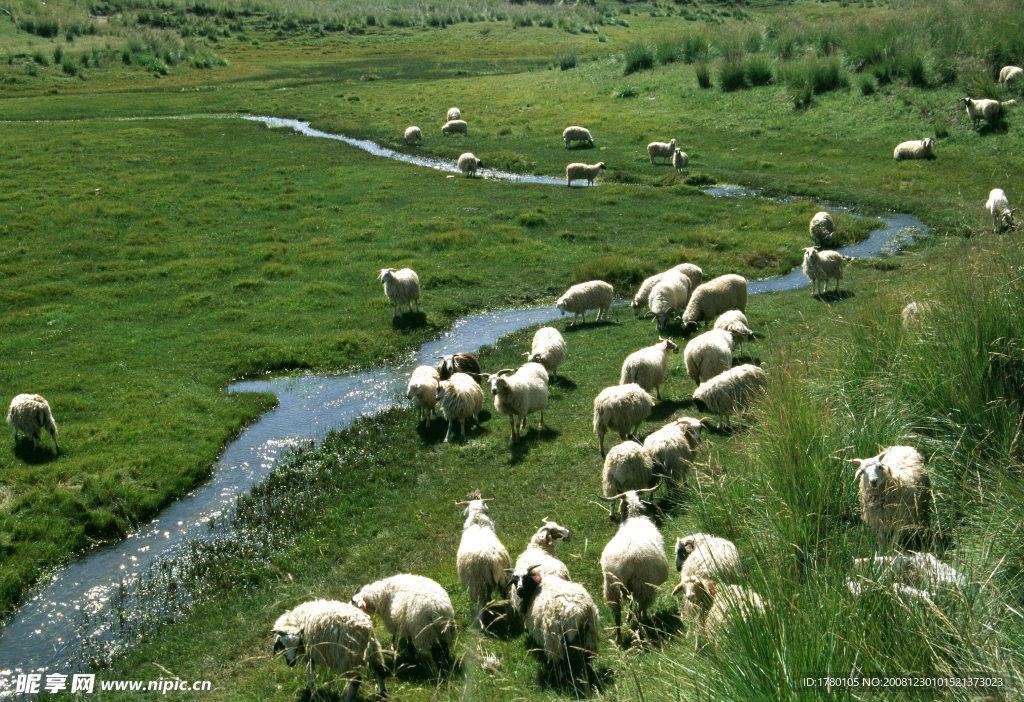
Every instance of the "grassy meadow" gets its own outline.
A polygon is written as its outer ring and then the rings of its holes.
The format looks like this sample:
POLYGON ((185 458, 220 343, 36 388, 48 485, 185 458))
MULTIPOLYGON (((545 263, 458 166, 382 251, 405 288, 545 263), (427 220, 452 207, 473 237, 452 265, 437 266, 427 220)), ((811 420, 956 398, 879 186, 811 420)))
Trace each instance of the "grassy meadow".
MULTIPOLYGON (((224 444, 274 402, 272 397, 222 392, 229 379, 271 372, 365 369, 408 352, 470 311, 551 303, 571 283, 604 278, 626 299, 649 274, 688 260, 712 276, 734 271, 753 279, 782 274, 799 263, 816 202, 709 198, 698 187, 718 182, 912 212, 934 229, 903 255, 849 265, 841 299, 816 300, 806 290, 752 297, 747 313, 762 339, 747 350, 770 372, 770 396, 737 433, 713 433, 690 486, 662 500, 665 539, 704 530, 736 541, 754 587, 773 604, 768 629, 746 630, 720 655, 699 654, 666 587, 646 638, 623 651, 604 637, 594 690, 560 690, 512 621, 482 637, 468 629, 468 603, 453 567, 462 522, 451 502, 476 487, 497 498, 491 511, 507 547, 516 554, 545 516, 571 527, 575 539, 559 553, 577 579, 600 600, 599 553, 613 532, 597 494, 601 461, 590 426, 593 396, 616 380, 623 357, 656 339, 652 326, 617 309, 613 323, 566 332, 571 355, 545 413, 550 427, 509 448, 507 420, 490 415, 465 441, 443 446, 441 423, 419 432, 405 409, 366 420, 285 461, 274 484, 295 498, 295 520, 273 518, 291 544, 264 561, 225 556, 208 562, 216 576, 190 618, 147 634, 136 651, 112 663, 106 677, 158 675, 156 665, 188 679, 213 679, 217 699, 294 698, 304 676, 271 659, 265 632, 280 611, 313 595, 346 599, 366 581, 409 569, 436 578, 451 593, 460 619, 457 672, 437 689, 415 664, 390 681, 395 699, 533 699, 592 693, 614 699, 818 698, 798 680, 813 673, 1020 674, 1021 622, 1020 259, 1014 235, 995 237, 983 205, 990 188, 1003 187, 1014 204, 1024 160, 1018 115, 975 129, 956 100, 966 94, 1011 99, 1021 88, 994 84, 1000 65, 1024 61, 1019 2, 581 4, 570 6, 495 3, 359 5, 227 2, 22 3, 0 21, 4 217, 0 224, 0 380, 9 393, 40 392, 53 406, 63 452, 9 440, 0 454, 0 611, 10 612, 45 571, 75 552, 118 537, 203 479, 224 444), (849 459, 898 443, 915 444, 929 460, 950 561, 973 583, 929 609, 877 587, 855 598, 844 584, 853 558, 870 555, 875 544, 860 522, 849 459), (299 118, 319 129, 448 160, 470 149, 490 168, 558 177, 569 161, 607 162, 598 189, 524 185, 452 177, 224 114, 299 118), (385 266, 415 268, 424 286, 421 314, 393 321, 375 275, 385 266), (907 297, 937 301, 925 333, 903 334, 896 315, 907 297), (646 143, 674 138, 690 156, 686 172, 648 163, 646 143), (936 137, 936 161, 893 163, 896 142, 936 137), (590 127, 596 146, 565 150, 560 131, 572 123, 590 127), (460 106, 470 135, 441 137, 444 112, 460 106), (499 675, 481 673, 478 658, 493 651, 504 663, 499 675), (400 134, 411 123, 425 131, 422 147, 405 147, 400 134)), ((674 356, 665 397, 644 432, 691 410, 692 384, 674 356)), ((529 329, 482 353, 487 368, 512 366, 530 341, 529 329)), ((843 242, 865 238, 873 222, 840 215, 836 225, 843 242)), ((907 699, 970 699, 973 691, 905 693, 907 699)), ((889 694, 842 690, 828 698, 889 699, 889 694)), ((330 695, 344 695, 342 682, 321 674, 330 695)))

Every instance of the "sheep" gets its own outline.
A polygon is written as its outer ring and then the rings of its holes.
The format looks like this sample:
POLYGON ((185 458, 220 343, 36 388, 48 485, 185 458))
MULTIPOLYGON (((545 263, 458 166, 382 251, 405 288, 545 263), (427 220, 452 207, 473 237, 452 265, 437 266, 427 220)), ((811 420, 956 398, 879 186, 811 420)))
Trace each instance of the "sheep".
POLYGON ((926 301, 922 302, 918 302, 914 301, 907 304, 900 313, 901 323, 905 331, 911 332, 917 330, 923 323, 923 319, 924 315, 931 312, 933 306, 931 302, 926 301))
POLYGON ((702 269, 694 264, 688 263, 683 263, 674 267, 687 278, 689 282, 689 287, 691 291, 695 290, 702 283, 703 273, 702 269))
POLYGON ((409 126, 404 133, 404 138, 408 146, 409 145, 414 145, 422 142, 423 138, 421 130, 418 126, 409 126))
POLYGON ((835 229, 833 219, 829 212, 821 211, 812 216, 809 227, 810 234, 817 245, 822 246, 831 245, 835 229))
POLYGON ((448 110, 446 117, 447 121, 452 122, 450 121, 462 120, 462 115, 460 109, 456 107, 453 107, 448 110))
POLYGON ((555 305, 562 315, 571 311, 574 315, 571 326, 575 326, 577 317, 581 317, 585 323, 585 315, 588 310, 594 309, 598 310, 595 322, 600 321, 603 317, 607 322, 609 310, 612 304, 615 290, 611 284, 598 280, 593 280, 572 286, 556 301, 555 305))
POLYGON ((685 589, 687 606, 697 611, 698 621, 696 637, 696 649, 698 653, 706 643, 720 644, 725 638, 737 615, 747 622, 756 617, 763 617, 767 614, 764 602, 756 592, 738 585, 718 585, 712 580, 708 580, 695 576, 684 577, 681 587, 685 589))
POLYGON ((1002 114, 1004 106, 1014 104, 1014 100, 1007 103, 1001 103, 997 100, 987 99, 975 100, 969 97, 963 97, 961 101, 969 118, 971 119, 975 128, 977 128, 979 122, 983 120, 990 125, 996 122, 1002 114))
POLYGON ((40 395, 28 394, 20 394, 12 399, 7 416, 7 422, 14 430, 15 445, 20 431, 33 441, 33 450, 38 448, 39 437, 42 429, 48 431, 54 441, 56 452, 61 453, 57 439, 58 429, 52 415, 51 409, 46 400, 40 395))
POLYGON ((765 372, 760 367, 750 364, 743 364, 722 373, 701 384, 694 392, 694 402, 699 411, 718 414, 718 428, 722 429, 722 419, 724 415, 728 425, 728 415, 734 412, 742 412, 755 399, 767 391, 767 378, 765 372))
POLYGON ((671 159, 676 149, 676 140, 672 139, 669 143, 659 142, 652 142, 646 147, 650 158, 651 164, 655 163, 655 158, 671 159))
POLYGON ((384 293, 393 305, 393 316, 402 317, 402 306, 407 303, 412 314, 412 303, 416 302, 416 311, 419 312, 418 303, 421 294, 419 278, 415 271, 407 268, 402 269, 385 268, 380 270, 379 281, 383 283, 384 293))
POLYGON ((1017 209, 1011 210, 1005 192, 1001 189, 996 188, 990 191, 989 199, 986 203, 986 208, 993 218, 993 222, 994 232, 998 234, 1004 229, 1014 229, 1014 215, 1017 209))
POLYGON ((732 365, 734 342, 734 337, 730 332, 722 329, 713 329, 690 340, 684 350, 684 362, 686 366, 688 376, 698 385, 728 370, 732 365))
POLYGON ((593 431, 598 434, 601 454, 604 458, 603 438, 608 429, 619 433, 622 440, 639 429, 642 423, 650 414, 653 408, 654 400, 644 389, 635 384, 612 386, 604 389, 594 400, 593 431))
POLYGON ((524 620, 526 628, 533 640, 542 647, 559 683, 562 678, 561 664, 564 659, 569 658, 571 678, 571 659, 574 652, 584 656, 584 665, 598 655, 600 636, 599 613, 590 595, 582 585, 536 571, 540 565, 518 566, 507 571, 510 575, 510 586, 519 604, 517 608, 524 620))
POLYGON ((818 295, 818 285, 822 284, 821 296, 827 292, 829 279, 835 278, 836 282, 835 294, 838 294, 840 281, 843 277, 843 263, 854 259, 830 250, 822 250, 817 245, 803 249, 804 257, 802 265, 802 269, 805 276, 812 284, 812 296, 818 295))
POLYGON ((444 137, 450 134, 462 134, 468 136, 468 126, 466 122, 460 119, 455 120, 448 120, 442 127, 442 133, 444 137))
POLYGON ((544 523, 531 538, 526 548, 518 557, 515 564, 515 569, 524 569, 528 567, 538 568, 538 574, 547 577, 556 577, 568 582, 572 580, 568 569, 563 562, 555 557, 554 548, 558 543, 572 541, 570 530, 544 518, 544 523))
POLYGON ((1016 78, 1024 73, 1024 69, 1014 66, 1007 65, 1000 70, 999 81, 1000 86, 1005 88, 1008 82, 1016 78))
POLYGON ((580 163, 572 163, 567 166, 566 170, 567 186, 571 186, 572 181, 585 179, 588 181, 588 185, 592 185, 600 170, 607 168, 604 162, 599 162, 591 165, 580 163))
POLYGON ((628 598, 632 601, 635 614, 639 617, 653 604, 658 589, 668 577, 668 564, 665 554, 663 538, 653 520, 654 504, 640 498, 640 494, 648 494, 657 490, 657 486, 648 489, 629 491, 621 495, 607 496, 600 498, 606 501, 622 500, 619 513, 620 525, 616 534, 603 550, 601 560, 603 579, 603 593, 606 603, 613 613, 616 629, 616 640, 620 641, 621 613, 622 601, 628 598))
POLYGON ((472 376, 481 374, 481 367, 478 360, 474 354, 467 352, 460 352, 453 354, 449 354, 438 357, 439 362, 436 368, 439 375, 439 380, 448 380, 455 373, 465 373, 472 376))
POLYGON ((655 467, 672 484, 686 484, 686 473, 695 456, 695 450, 700 442, 702 426, 698 420, 684 417, 667 424, 646 437, 643 443, 644 451, 651 459, 655 467))
POLYGON ((461 154, 457 162, 457 165, 460 171, 469 177, 475 177, 476 175, 477 169, 482 167, 482 161, 469 152, 461 154))
MULTIPOLYGON (((685 589, 688 578, 696 577, 703 581, 710 580, 726 583, 738 583, 743 576, 743 568, 738 551, 732 542, 722 538, 702 533, 698 533, 678 538, 675 545, 675 567, 680 573, 680 582, 672 591, 673 597, 685 589)), ((694 604, 684 600, 684 618, 699 618, 700 610, 694 604)))
POLYGON ((552 327, 541 327, 535 334, 532 340, 530 353, 528 355, 528 362, 541 363, 551 375, 553 380, 557 381, 557 369, 565 359, 567 352, 565 341, 561 334, 552 327))
MULTIPOLYGON (((629 490, 647 489, 652 485, 654 474, 654 464, 650 456, 638 442, 626 441, 609 450, 605 459, 602 475, 602 489, 605 497, 622 494, 629 490)), ((614 503, 609 503, 610 517, 614 518, 614 503)))
POLYGON ((496 535, 493 522, 489 517, 487 504, 494 498, 482 499, 475 493, 470 501, 455 502, 459 506, 467 506, 463 513, 466 518, 457 557, 457 568, 460 580, 467 590, 473 606, 473 622, 482 628, 480 617, 483 610, 490 601, 492 591, 504 592, 508 578, 504 573, 511 565, 509 554, 496 535))
POLYGON ((688 165, 688 155, 680 149, 676 148, 673 153, 672 160, 673 166, 680 174, 688 165))
POLYGON ((924 159, 932 159, 936 158, 934 151, 934 141, 931 137, 920 140, 902 142, 895 147, 894 154, 894 159, 898 162, 903 160, 924 159))
POLYGON ((350 681, 344 702, 353 702, 360 684, 360 670, 367 666, 376 674, 379 696, 386 697, 385 674, 382 651, 369 616, 352 605, 336 601, 316 600, 301 604, 280 616, 271 630, 276 636, 273 650, 275 655, 283 651, 286 662, 291 667, 298 661, 306 661, 306 691, 312 695, 314 684, 314 665, 324 666, 350 681))
POLYGON ((687 298, 689 292, 701 284, 702 270, 696 265, 685 263, 677 266, 672 269, 658 273, 645 279, 635 296, 631 304, 635 317, 640 317, 642 307, 648 304, 650 295, 655 287, 666 275, 674 270, 682 274, 688 281, 687 298))
POLYGON ((478 414, 482 410, 483 398, 483 393, 478 383, 470 375, 463 373, 455 373, 447 380, 440 381, 438 385, 437 399, 448 422, 448 429, 443 442, 448 443, 455 422, 459 421, 462 435, 465 438, 465 420, 471 416, 478 422, 478 414))
POLYGON ((562 135, 567 149, 570 148, 570 141, 587 141, 592 148, 594 145, 594 140, 588 129, 578 126, 570 126, 565 129, 562 135))
MULTIPOLYGON (((889 556, 878 556, 855 559, 853 569, 859 578, 876 583, 880 580, 892 581, 893 589, 897 594, 905 594, 928 600, 950 587, 961 588, 967 585, 967 579, 952 567, 943 563, 931 554, 910 551, 889 556)), ((856 595, 860 595, 862 591, 861 583, 851 579, 847 581, 849 589, 856 595)))
POLYGON ((719 329, 727 331, 733 336, 734 346, 741 348, 743 342, 749 340, 754 337, 754 333, 748 325, 748 321, 744 313, 738 310, 732 310, 720 315, 713 326, 714 329, 719 329))
POLYGON ((929 475, 925 469, 923 457, 916 449, 908 446, 893 446, 886 449, 876 456, 865 459, 850 459, 857 467, 854 478, 859 480, 860 505, 864 521, 875 532, 880 549, 888 539, 918 536, 928 527, 932 497, 929 475))
POLYGON ((670 269, 653 288, 648 301, 650 309, 649 314, 654 317, 657 329, 662 331, 672 321, 678 318, 679 310, 685 308, 690 298, 690 285, 689 278, 677 269, 670 269))
POLYGON ((620 385, 636 383, 649 393, 654 388, 658 401, 662 399, 660 395, 660 385, 664 382, 666 373, 669 353, 679 354, 679 348, 672 340, 659 337, 658 343, 630 354, 625 360, 621 370, 620 385))
POLYGON ((430 425, 430 417, 434 414, 440 377, 436 368, 430 366, 422 365, 414 369, 411 375, 407 386, 406 397, 410 400, 412 407, 418 411, 417 420, 417 426, 425 419, 427 429, 430 425))
POLYGON ((745 313, 747 298, 747 280, 741 276, 734 274, 727 274, 713 279, 698 286, 692 293, 682 318, 687 334, 696 331, 698 322, 703 321, 706 330, 710 321, 722 313, 732 310, 738 310, 745 313))
POLYGON ((518 442, 529 413, 540 411, 539 427, 543 427, 543 414, 548 398, 547 372, 540 363, 527 363, 510 376, 511 369, 504 369, 495 374, 487 375, 494 401, 494 406, 498 413, 509 417, 513 443, 518 442))

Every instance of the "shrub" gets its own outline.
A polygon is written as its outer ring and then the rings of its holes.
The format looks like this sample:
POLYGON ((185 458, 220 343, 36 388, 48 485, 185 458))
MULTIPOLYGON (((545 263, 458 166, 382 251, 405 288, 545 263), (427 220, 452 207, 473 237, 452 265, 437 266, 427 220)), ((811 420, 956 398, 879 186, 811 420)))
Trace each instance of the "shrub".
POLYGON ((723 92, 730 92, 746 87, 745 78, 745 65, 740 61, 727 59, 722 62, 719 71, 719 84, 723 92))
POLYGON ((771 62, 768 57, 762 54, 758 54, 748 58, 745 68, 745 78, 747 83, 752 86, 765 86, 770 84, 773 79, 773 71, 771 62))
POLYGON ((701 89, 709 89, 711 86, 711 79, 709 65, 705 62, 696 64, 695 71, 698 84, 701 89))
POLYGON ((664 65, 674 62, 677 57, 677 45, 674 41, 668 40, 662 40, 656 45, 655 50, 656 59, 659 64, 664 65))
POLYGON ((73 76, 77 74, 78 70, 78 65, 72 57, 69 55, 64 57, 61 63, 61 67, 64 73, 73 76))
POLYGON ((639 92, 632 86, 624 86, 616 92, 616 97, 621 98, 631 98, 636 96, 639 92))
POLYGON ((710 47, 706 39, 700 35, 689 35, 682 40, 678 46, 678 51, 685 63, 693 63, 699 61, 705 61, 710 55, 710 47))
POLYGON ((637 71, 649 69, 653 67, 655 63, 655 57, 653 52, 648 46, 637 43, 632 43, 626 50, 624 56, 624 75, 629 75, 637 71))
POLYGON ((46 56, 42 51, 37 51, 33 53, 33 60, 35 64, 42 65, 44 66, 49 65, 49 60, 46 56))
POLYGON ((562 55, 557 58, 557 62, 561 70, 563 71, 577 67, 578 56, 574 53, 568 53, 562 55))

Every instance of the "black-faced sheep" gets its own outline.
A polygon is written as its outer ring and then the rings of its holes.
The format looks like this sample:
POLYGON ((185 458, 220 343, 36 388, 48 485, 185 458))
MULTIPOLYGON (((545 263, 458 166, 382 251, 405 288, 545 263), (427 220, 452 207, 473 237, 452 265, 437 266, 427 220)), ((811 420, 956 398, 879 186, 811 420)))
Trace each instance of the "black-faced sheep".
POLYGON ((471 375, 477 375, 481 374, 481 367, 477 358, 474 354, 467 352, 460 352, 453 354, 449 354, 438 357, 439 361, 436 368, 440 380, 447 380, 455 373, 463 373, 471 375))

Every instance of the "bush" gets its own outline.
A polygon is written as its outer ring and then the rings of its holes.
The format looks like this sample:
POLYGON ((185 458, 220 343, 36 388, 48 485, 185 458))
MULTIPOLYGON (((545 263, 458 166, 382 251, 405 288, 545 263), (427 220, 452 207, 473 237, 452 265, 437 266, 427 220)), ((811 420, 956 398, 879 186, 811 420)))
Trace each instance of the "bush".
POLYGON ((564 54, 557 58, 557 63, 562 71, 577 67, 578 56, 574 53, 567 53, 569 54, 564 54))
POLYGON ((616 92, 616 97, 621 98, 631 98, 636 96, 639 92, 632 86, 624 86, 616 92))
POLYGON ((763 53, 749 57, 745 67, 745 78, 747 83, 752 86, 765 86, 770 84, 773 79, 773 71, 771 61, 763 53))
POLYGON ((64 57, 61 63, 61 67, 64 73, 71 76, 77 75, 78 69, 78 65, 72 57, 69 55, 64 57))
POLYGON ((57 46, 53 51, 53 59, 54 65, 61 65, 64 55, 64 51, 61 46, 57 46))
POLYGON ((730 92, 746 87, 745 78, 745 66, 741 61, 735 60, 724 60, 721 65, 719 72, 719 84, 723 92, 730 92))
POLYGON ((711 81, 710 70, 708 64, 704 62, 700 62, 695 68, 695 71, 698 84, 701 89, 709 89, 711 86, 711 81))
POLYGON ((637 71, 649 69, 655 65, 655 57, 653 51, 647 46, 639 43, 635 43, 627 47, 624 56, 624 75, 629 75, 637 71))

